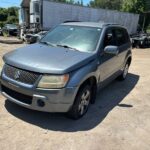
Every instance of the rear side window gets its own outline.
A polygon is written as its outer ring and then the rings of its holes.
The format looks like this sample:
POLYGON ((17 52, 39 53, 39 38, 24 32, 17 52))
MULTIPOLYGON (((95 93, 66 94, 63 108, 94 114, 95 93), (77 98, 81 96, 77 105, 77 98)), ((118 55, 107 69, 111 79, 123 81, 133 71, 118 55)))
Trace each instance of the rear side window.
POLYGON ((130 38, 128 33, 127 30, 124 29, 125 37, 126 37, 126 41, 127 43, 130 42, 130 38))
POLYGON ((115 34, 117 42, 117 46, 120 46, 125 44, 129 42, 129 37, 127 31, 125 29, 121 29, 117 28, 119 29, 115 29, 115 34))

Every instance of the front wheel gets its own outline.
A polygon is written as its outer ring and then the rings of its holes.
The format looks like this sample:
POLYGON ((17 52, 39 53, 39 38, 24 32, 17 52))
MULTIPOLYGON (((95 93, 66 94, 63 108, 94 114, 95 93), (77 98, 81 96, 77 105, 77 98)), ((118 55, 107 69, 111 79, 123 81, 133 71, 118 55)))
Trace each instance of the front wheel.
POLYGON ((91 98, 91 87, 88 85, 84 85, 86 86, 81 87, 77 95, 74 103, 71 109, 68 113, 68 116, 73 119, 78 119, 82 117, 87 111, 88 110, 91 98))

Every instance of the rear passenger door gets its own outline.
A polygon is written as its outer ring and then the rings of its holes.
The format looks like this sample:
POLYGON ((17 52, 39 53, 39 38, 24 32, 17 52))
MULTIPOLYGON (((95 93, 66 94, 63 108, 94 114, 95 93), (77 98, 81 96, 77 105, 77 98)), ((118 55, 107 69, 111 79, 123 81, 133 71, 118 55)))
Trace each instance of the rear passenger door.
POLYGON ((124 65, 125 58, 128 51, 131 47, 130 39, 128 34, 126 30, 127 29, 116 27, 118 28, 114 28, 115 38, 116 36, 117 45, 119 49, 119 52, 117 62, 118 60, 117 64, 119 64, 118 69, 122 68, 124 65))

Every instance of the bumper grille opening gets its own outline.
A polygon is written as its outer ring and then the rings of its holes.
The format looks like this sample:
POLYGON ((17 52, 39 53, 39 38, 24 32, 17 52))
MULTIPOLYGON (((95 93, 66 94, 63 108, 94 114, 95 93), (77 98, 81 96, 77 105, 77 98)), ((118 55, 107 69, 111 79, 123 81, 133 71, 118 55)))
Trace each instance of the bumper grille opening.
POLYGON ((8 77, 14 80, 27 84, 32 85, 36 82, 40 75, 39 73, 35 73, 35 72, 28 71, 14 67, 13 67, 9 65, 5 64, 4 69, 4 74, 8 77))
POLYGON ((21 103, 29 104, 29 106, 32 102, 32 96, 25 95, 18 92, 12 90, 2 85, 1 87, 2 89, 1 88, 2 92, 4 92, 11 97, 17 100, 18 101, 23 102, 21 103))

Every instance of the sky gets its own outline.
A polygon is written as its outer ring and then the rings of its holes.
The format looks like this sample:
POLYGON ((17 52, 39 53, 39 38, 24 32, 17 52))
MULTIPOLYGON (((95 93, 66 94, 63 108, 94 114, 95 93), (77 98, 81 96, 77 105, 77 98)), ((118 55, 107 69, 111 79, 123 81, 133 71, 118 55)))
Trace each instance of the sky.
MULTIPOLYGON (((22 0, 0 0, 0 7, 5 7, 5 8, 13 6, 20 6, 20 4, 22 0)), ((84 5, 85 5, 91 0, 83 0, 84 5)), ((79 0, 77 0, 77 1, 78 1, 79 0)))

